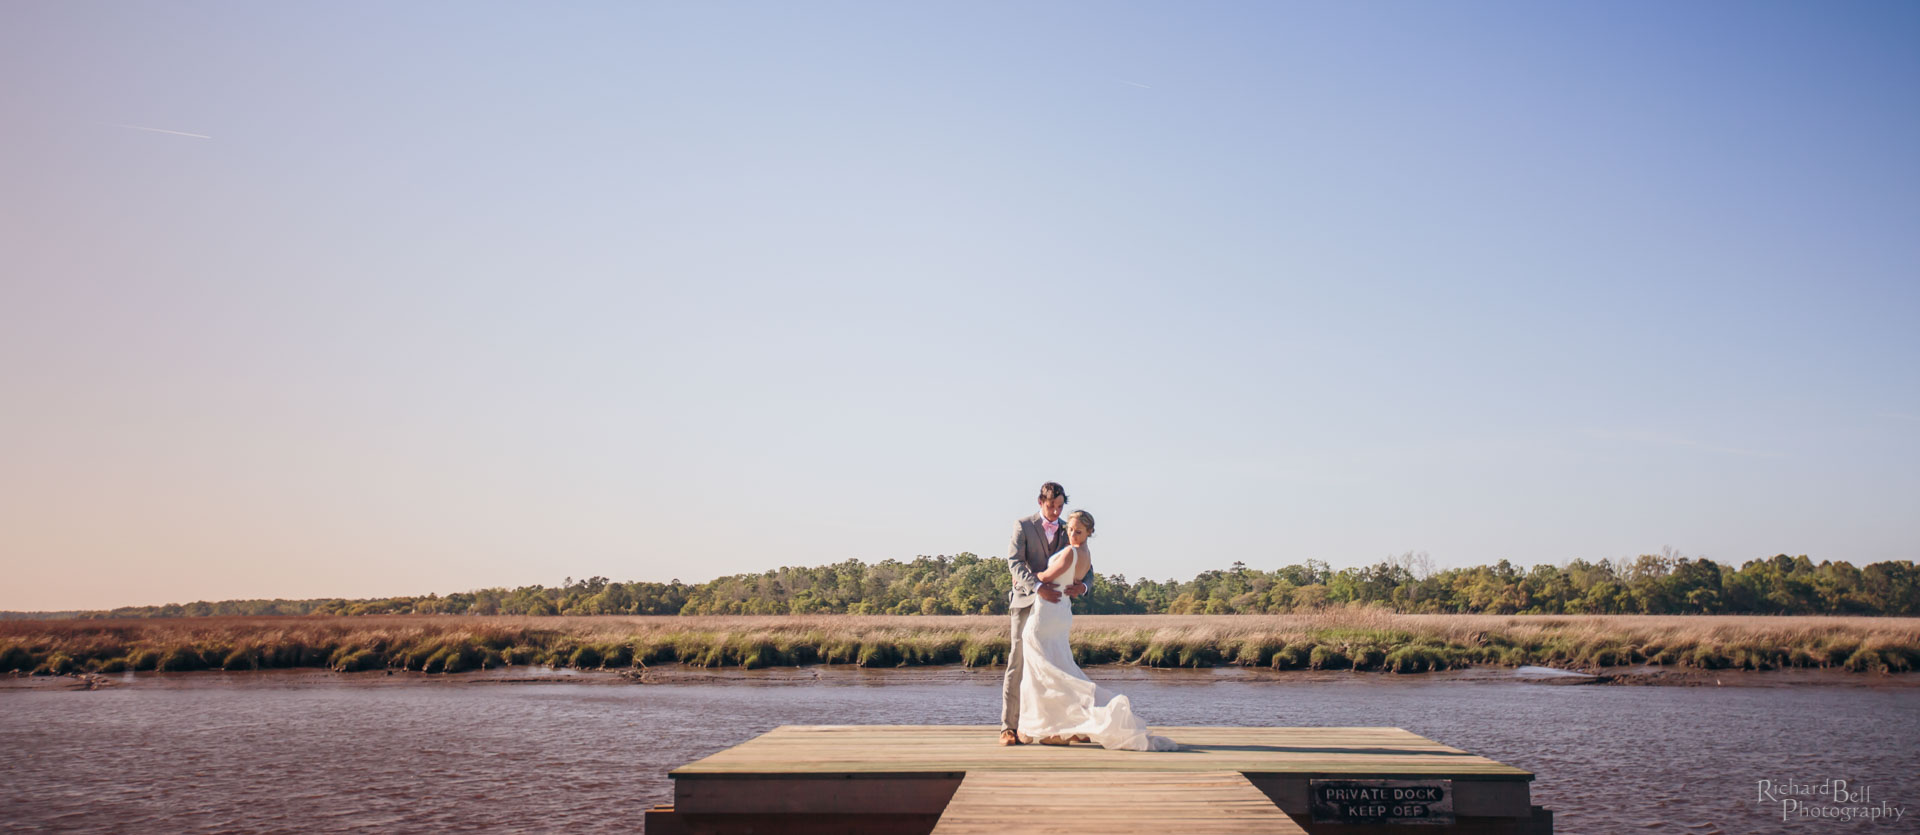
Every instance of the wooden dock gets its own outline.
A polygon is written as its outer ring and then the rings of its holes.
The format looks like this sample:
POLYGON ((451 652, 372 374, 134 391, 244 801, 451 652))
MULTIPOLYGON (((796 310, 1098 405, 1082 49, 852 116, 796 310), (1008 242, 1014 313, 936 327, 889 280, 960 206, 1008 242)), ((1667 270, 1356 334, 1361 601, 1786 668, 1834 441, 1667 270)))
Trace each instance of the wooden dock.
POLYGON ((1304 831, 1238 772, 1078 772, 1056 771, 986 771, 967 774, 933 828, 933 835, 999 835, 1011 831, 1126 833, 1151 828, 1157 832, 1177 831, 1183 835, 1300 835, 1304 831))
POLYGON ((901 833, 955 835, 992 832, 1314 833, 1318 835, 1546 835, 1552 831, 1552 812, 1530 803, 1531 773, 1392 727, 1156 727, 1186 748, 1177 752, 1108 751, 1092 745, 1001 747, 993 726, 784 726, 673 771, 675 802, 646 813, 648 833, 901 833))

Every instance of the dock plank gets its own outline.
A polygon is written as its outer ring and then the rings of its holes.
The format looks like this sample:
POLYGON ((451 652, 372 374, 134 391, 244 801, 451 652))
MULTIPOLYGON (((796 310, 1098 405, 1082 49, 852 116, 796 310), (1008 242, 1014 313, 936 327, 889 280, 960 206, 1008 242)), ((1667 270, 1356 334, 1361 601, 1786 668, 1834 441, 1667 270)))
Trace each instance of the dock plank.
POLYGON ((832 726, 783 726, 744 743, 671 771, 674 780, 793 774, 973 774, 997 771, 1229 772, 1261 774, 1445 777, 1461 780, 1533 780, 1530 772, 1454 748, 1396 727, 1168 727, 1155 730, 1180 742, 1185 750, 1174 752, 1108 751, 1092 745, 1000 747, 994 726, 832 726))
POLYGON ((1305 833, 1240 773, 1228 771, 1142 771, 1117 774, 1002 770, 968 774, 941 815, 932 835, 996 835, 1012 831, 1027 833, 1104 833, 1108 835, 1143 833, 1162 835, 1173 828, 1185 835, 1247 835, 1251 833, 1305 833))

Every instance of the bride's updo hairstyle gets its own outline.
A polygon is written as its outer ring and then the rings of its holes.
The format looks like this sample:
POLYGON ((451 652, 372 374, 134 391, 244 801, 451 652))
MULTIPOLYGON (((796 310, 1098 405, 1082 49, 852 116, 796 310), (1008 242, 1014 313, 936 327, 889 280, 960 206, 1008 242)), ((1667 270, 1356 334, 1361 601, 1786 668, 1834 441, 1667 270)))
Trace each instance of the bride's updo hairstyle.
POLYGON ((1083 510, 1076 510, 1068 515, 1067 520, 1070 525, 1077 518, 1087 530, 1089 538, 1094 534, 1095 526, 1095 521, 1091 514, 1083 510))

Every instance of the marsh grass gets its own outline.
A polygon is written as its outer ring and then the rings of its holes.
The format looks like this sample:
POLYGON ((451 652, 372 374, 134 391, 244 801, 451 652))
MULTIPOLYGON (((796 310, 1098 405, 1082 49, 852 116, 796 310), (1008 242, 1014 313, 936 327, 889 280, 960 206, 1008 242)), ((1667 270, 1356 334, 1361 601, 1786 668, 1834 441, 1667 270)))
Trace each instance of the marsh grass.
MULTIPOLYGON (((0 622, 0 671, 51 675, 84 671, 166 671, 324 668, 346 672, 388 669, 448 673, 538 663, 585 669, 619 669, 677 662, 691 666, 752 668, 832 664, 884 667, 958 664, 975 667, 1003 665, 1011 645, 1004 616, 824 616, 727 616, 463 617, 448 616, 266 617, 0 622)), ((1191 668, 1221 666, 1418 673, 1483 664, 1511 666, 1535 664, 1592 669, 1643 663, 1710 669, 1834 668, 1858 672, 1903 672, 1920 668, 1920 619, 1871 617, 1407 615, 1367 608, 1334 608, 1292 615, 1082 615, 1075 618, 1074 651, 1079 663, 1191 668)))

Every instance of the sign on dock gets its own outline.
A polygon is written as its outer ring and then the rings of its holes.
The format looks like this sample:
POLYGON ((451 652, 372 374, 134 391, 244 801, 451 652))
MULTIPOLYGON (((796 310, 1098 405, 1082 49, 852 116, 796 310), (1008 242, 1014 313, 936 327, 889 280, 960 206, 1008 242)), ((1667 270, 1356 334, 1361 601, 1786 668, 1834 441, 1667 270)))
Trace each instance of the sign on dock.
POLYGON ((1318 823, 1431 824, 1455 824, 1452 800, 1452 784, 1449 780, 1319 779, 1311 779, 1309 785, 1312 820, 1318 823))

